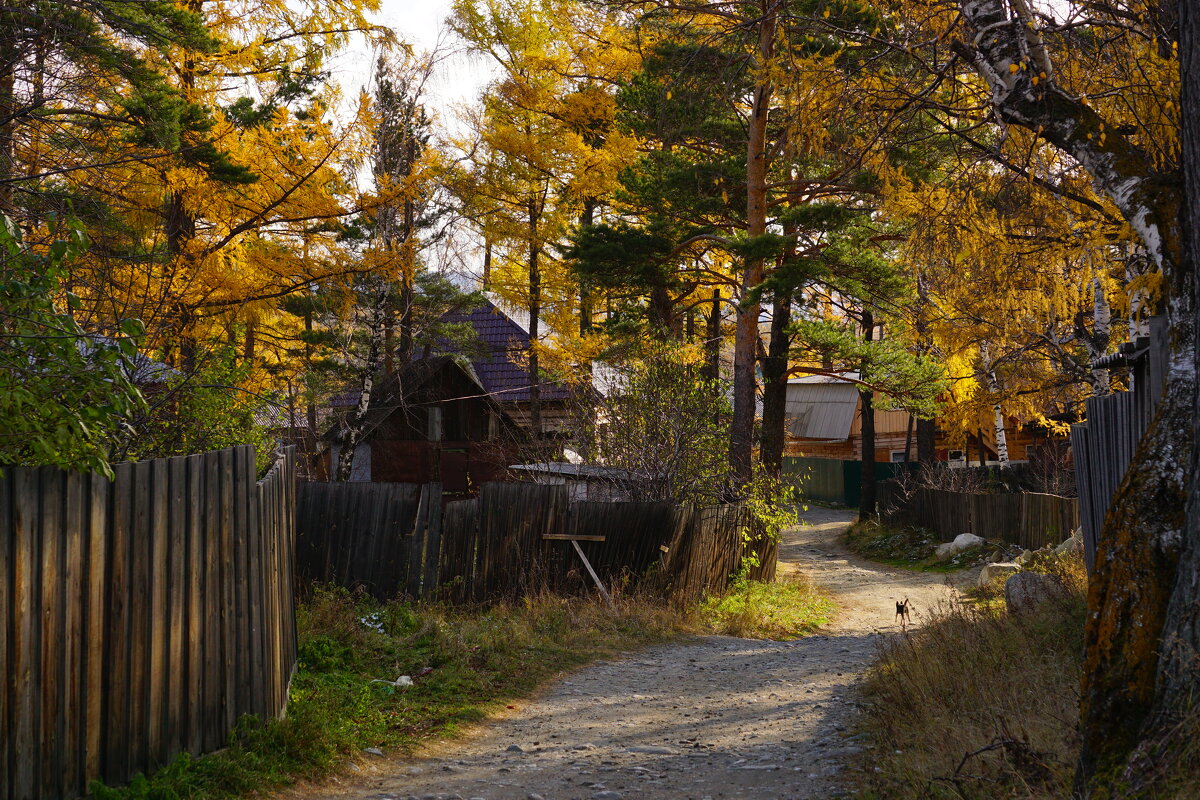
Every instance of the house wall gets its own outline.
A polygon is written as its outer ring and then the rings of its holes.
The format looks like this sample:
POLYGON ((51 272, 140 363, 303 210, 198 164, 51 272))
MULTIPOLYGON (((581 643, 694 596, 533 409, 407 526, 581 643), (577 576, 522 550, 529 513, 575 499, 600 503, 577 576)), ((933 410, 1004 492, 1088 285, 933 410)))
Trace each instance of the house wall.
POLYGON ((507 467, 516 456, 516 448, 506 444, 487 442, 446 441, 438 442, 374 439, 372 451, 372 479, 378 482, 415 483, 442 482, 445 495, 458 496, 473 496, 484 482, 504 480, 507 467))

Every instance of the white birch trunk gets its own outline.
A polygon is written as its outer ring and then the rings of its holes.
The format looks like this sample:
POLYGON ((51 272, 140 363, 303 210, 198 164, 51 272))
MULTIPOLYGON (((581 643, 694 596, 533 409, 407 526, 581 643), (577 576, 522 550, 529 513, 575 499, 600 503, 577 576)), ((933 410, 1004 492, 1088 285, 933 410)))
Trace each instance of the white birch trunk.
POLYGON ((354 412, 343 428, 337 465, 334 471, 333 480, 343 482, 350 480, 352 473, 355 452, 363 437, 366 419, 370 407, 375 377, 379 368, 382 341, 384 333, 384 316, 390 288, 386 285, 378 291, 373 304, 367 357, 361 375, 359 400, 354 412))

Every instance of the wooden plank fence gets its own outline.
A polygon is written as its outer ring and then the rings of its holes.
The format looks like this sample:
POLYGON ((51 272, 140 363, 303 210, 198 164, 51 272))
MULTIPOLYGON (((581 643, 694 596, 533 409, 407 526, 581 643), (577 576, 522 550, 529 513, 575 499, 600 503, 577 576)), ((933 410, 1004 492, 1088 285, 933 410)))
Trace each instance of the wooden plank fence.
POLYGON ((239 447, 215 453, 116 465, 113 479, 51 468, 7 468, 0 480, 0 621, 5 625, 0 646, 0 800, 41 800, 82 797, 93 778, 114 785, 168 762, 180 752, 200 753, 225 747, 229 731, 243 713, 271 719, 282 714, 296 657, 292 562, 295 522, 295 453, 287 451, 262 481, 256 481, 253 447, 239 447))
POLYGON ((1139 346, 1125 346, 1130 352, 1120 352, 1103 360, 1106 366, 1132 366, 1133 390, 1086 399, 1086 422, 1071 426, 1071 440, 1084 537, 1085 560, 1089 571, 1093 568, 1100 534, 1109 505, 1126 472, 1151 421, 1165 387, 1169 346, 1165 316, 1150 319, 1150 337, 1139 346))
POLYGON ((890 523, 916 525, 933 531, 945 542, 962 533, 972 533, 990 539, 998 539, 1034 549, 1063 542, 1079 524, 1079 505, 1076 499, 1030 492, 1010 493, 970 493, 931 489, 917 489, 905 495, 893 481, 880 484, 880 502, 881 516, 890 523))
POLYGON ((298 565, 302 577, 366 590, 378 597, 434 597, 465 604, 528 595, 547 590, 575 593, 591 591, 593 585, 567 537, 574 537, 606 586, 640 582, 673 597, 696 598, 723 588, 741 563, 747 515, 741 505, 696 509, 651 502, 569 502, 566 487, 523 483, 484 483, 477 499, 440 503, 440 487, 391 484, 300 484, 298 565), (393 518, 401 519, 399 526, 386 523, 393 518))

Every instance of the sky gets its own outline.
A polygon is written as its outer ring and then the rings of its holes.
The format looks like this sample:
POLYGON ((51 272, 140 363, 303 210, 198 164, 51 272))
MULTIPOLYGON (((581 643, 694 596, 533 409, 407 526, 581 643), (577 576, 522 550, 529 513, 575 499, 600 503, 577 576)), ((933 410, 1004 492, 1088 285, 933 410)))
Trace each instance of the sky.
MULTIPOLYGON (((374 17, 379 24, 392 28, 400 41, 409 43, 418 50, 431 50, 438 46, 440 34, 452 49, 456 44, 454 37, 442 34, 443 21, 450 12, 453 0, 381 0, 380 10, 374 17)), ((446 60, 435 75, 429 90, 432 103, 448 126, 453 127, 453 110, 455 106, 472 103, 492 76, 487 64, 481 59, 458 53, 446 60)), ((360 37, 333 63, 334 74, 347 98, 353 98, 369 79, 374 56, 364 39, 360 37)))

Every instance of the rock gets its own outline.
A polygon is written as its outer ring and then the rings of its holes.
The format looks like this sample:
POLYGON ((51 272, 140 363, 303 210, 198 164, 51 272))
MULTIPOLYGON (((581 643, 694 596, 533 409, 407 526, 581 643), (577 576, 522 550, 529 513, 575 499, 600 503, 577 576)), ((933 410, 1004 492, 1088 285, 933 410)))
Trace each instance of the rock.
POLYGON ((1054 551, 1057 556, 1063 556, 1071 554, 1080 555, 1083 553, 1083 546, 1082 529, 1079 528, 1069 537, 1056 547, 1054 551))
POLYGON ((1020 615, 1032 613, 1048 601, 1062 598, 1065 594, 1065 587, 1060 579, 1054 576, 1031 572, 1019 572, 1006 579, 1004 593, 1006 606, 1009 614, 1020 615))
POLYGON ((959 534, 952 542, 943 543, 936 548, 935 555, 938 561, 944 561, 948 560, 958 553, 968 549, 986 544, 986 540, 976 535, 968 533, 959 534))
POLYGON ((544 800, 543 796, 537 793, 529 793, 527 796, 527 800, 544 800))
POLYGON ((662 755, 672 755, 675 751, 671 748, 659 746, 632 746, 627 748, 627 752, 634 753, 662 755))
POLYGON ((505 750, 509 752, 523 753, 525 752, 524 748, 517 744, 510 744, 505 750))
POLYGON ((979 577, 979 585, 984 586, 997 577, 1012 575, 1020 571, 1020 565, 1014 562, 998 562, 987 564, 983 567, 979 577))
POLYGON ((1026 549, 1014 560, 1018 565, 1022 566, 1026 565, 1033 557, 1033 554, 1030 550, 1026 549))
POLYGON ((992 551, 987 560, 992 563, 998 563, 1004 561, 1004 555, 1001 550, 997 549, 992 551))
POLYGON ((592 800, 621 800, 622 796, 620 793, 609 790, 602 790, 604 791, 599 791, 592 794, 592 800))
POLYGON ((384 752, 379 748, 372 747, 363 749, 365 753, 379 757, 384 757, 384 752))

